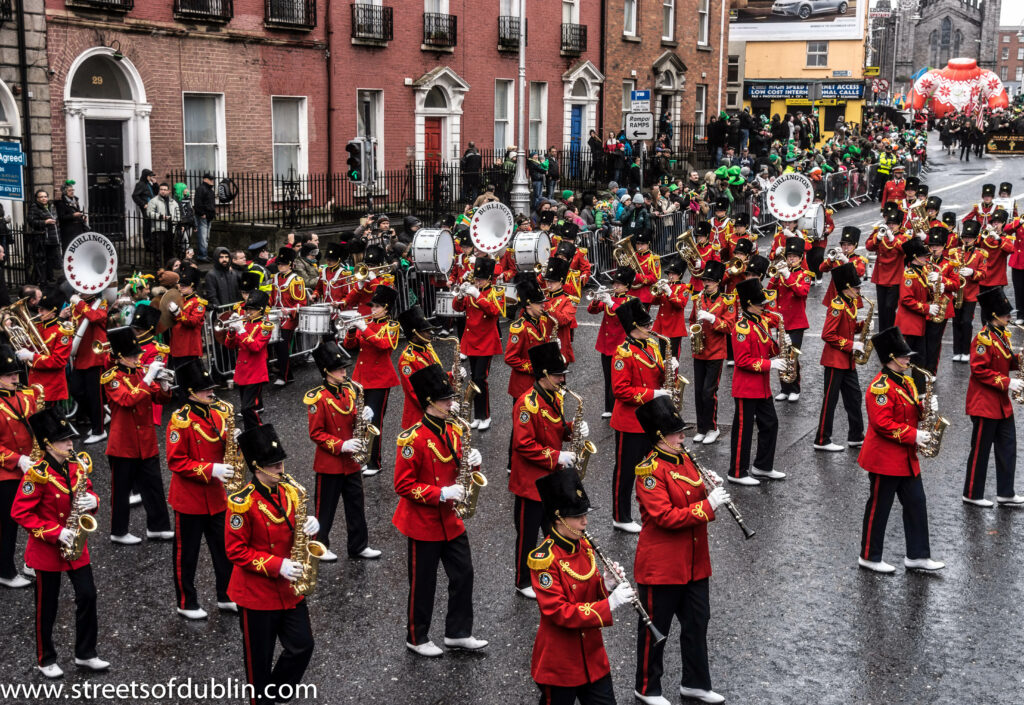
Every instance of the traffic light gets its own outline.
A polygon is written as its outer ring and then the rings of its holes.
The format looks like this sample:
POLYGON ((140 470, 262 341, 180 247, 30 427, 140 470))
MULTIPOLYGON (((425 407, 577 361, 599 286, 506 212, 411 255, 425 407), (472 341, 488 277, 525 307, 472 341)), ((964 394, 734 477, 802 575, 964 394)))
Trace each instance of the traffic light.
POLYGON ((365 141, 362 139, 354 139, 347 143, 346 150, 349 154, 347 161, 347 174, 349 179, 354 182, 360 184, 365 183, 364 162, 366 156, 365 149, 365 141))

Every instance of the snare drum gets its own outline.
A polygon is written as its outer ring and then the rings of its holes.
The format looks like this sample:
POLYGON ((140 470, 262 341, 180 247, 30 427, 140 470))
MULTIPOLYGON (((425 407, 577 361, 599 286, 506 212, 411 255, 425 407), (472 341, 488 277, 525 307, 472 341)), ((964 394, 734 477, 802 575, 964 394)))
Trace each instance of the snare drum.
POLYGON ((517 304, 519 299, 516 285, 509 284, 504 286, 497 286, 494 288, 502 290, 507 304, 517 304))
POLYGON ((274 325, 268 344, 273 344, 282 341, 281 330, 281 323, 285 315, 284 311, 280 309, 274 308, 269 311, 266 315, 266 322, 274 325))
POLYGON ((437 291, 435 297, 435 310, 434 312, 436 316, 455 317, 464 317, 466 312, 455 311, 453 306, 454 296, 450 291, 437 291))
POLYGON ((412 263, 416 270, 420 272, 434 274, 447 274, 451 268, 454 258, 454 242, 450 232, 442 229, 420 229, 414 234, 410 249, 412 263))
POLYGON ((316 304, 299 308, 297 329, 299 333, 314 335, 322 335, 330 332, 331 308, 330 304, 316 304))
POLYGON ((512 244, 518 271, 525 271, 532 270, 537 264, 546 265, 550 255, 550 237, 545 231, 524 231, 517 234, 512 244))

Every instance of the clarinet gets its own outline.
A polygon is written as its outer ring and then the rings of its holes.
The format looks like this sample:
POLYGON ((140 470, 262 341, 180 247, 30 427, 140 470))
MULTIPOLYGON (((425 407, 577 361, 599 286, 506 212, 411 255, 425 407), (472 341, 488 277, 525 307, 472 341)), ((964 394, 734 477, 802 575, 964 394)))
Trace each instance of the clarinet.
MULTIPOLYGON (((634 592, 631 602, 641 621, 650 632, 655 646, 657 646, 664 642, 666 638, 656 627, 640 601, 638 595, 634 592)), ((580 533, 588 541, 595 552, 607 569, 613 576, 617 584, 629 583, 616 569, 614 565, 601 550, 590 533, 584 530, 580 533)))
MULTIPOLYGON (((714 477, 708 470, 698 463, 698 462, 684 446, 682 449, 683 455, 689 459, 697 470, 706 486, 711 490, 719 486, 714 477)), ((742 530, 745 539, 750 539, 755 535, 755 531, 747 527, 741 513, 735 504, 731 499, 723 504, 724 505, 742 530)))

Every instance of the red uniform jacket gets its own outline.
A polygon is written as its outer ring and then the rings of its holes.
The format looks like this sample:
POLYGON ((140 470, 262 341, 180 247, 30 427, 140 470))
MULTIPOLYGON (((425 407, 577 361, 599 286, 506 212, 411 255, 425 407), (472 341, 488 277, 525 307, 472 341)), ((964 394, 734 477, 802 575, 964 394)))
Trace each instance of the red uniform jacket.
POLYGON ((701 321, 705 344, 702 354, 693 354, 694 359, 709 360, 724 360, 727 355, 727 338, 731 333, 736 320, 736 294, 716 293, 713 297, 708 295, 706 291, 702 291, 694 300, 694 305, 691 309, 689 322, 693 324, 697 322, 697 310, 703 310, 716 315, 716 320, 712 323, 701 321))
POLYGON ((883 189, 881 201, 883 211, 885 206, 889 201, 904 201, 906 197, 905 190, 906 180, 893 180, 886 181, 883 189))
MULTIPOLYGON (((698 243, 697 249, 702 265, 710 261, 721 261, 721 255, 717 246, 707 241, 703 246, 698 243)), ((691 275, 690 284, 692 290, 695 294, 703 290, 703 281, 697 277, 691 275)))
POLYGON ((962 267, 968 267, 975 271, 969 276, 964 277, 964 301, 976 302, 980 287, 980 283, 986 274, 988 252, 982 248, 974 247, 969 249, 962 249, 957 250, 962 267))
POLYGON ((733 245, 733 221, 729 218, 720 219, 713 217, 710 219, 711 231, 709 240, 712 245, 716 245, 721 257, 729 258, 733 245))
MULTIPOLYGON (((779 226, 774 234, 772 242, 766 255, 770 261, 784 256, 786 240, 790 237, 802 237, 805 241, 805 251, 812 249, 812 243, 805 231, 798 229, 794 231, 786 231, 779 226)), ((805 260, 801 265, 806 267, 805 260)))
POLYGON ((237 334, 230 328, 224 345, 229 348, 238 349, 238 353, 234 376, 234 383, 239 384, 254 384, 267 382, 269 378, 267 366, 267 348, 274 326, 261 318, 255 321, 247 323, 242 333, 237 334))
POLYGON ((514 278, 517 271, 517 267, 514 253, 511 249, 506 249, 496 264, 496 276, 503 282, 511 282, 514 278))
POLYGON ((863 328, 865 322, 857 320, 860 302, 856 301, 851 302, 843 296, 836 296, 831 303, 824 322, 821 336, 824 343, 820 362, 822 366, 838 369, 856 369, 853 359, 853 343, 857 340, 857 335, 863 328))
POLYGON ((400 533, 411 539, 425 541, 449 541, 465 533, 464 521, 455 515, 453 501, 440 502, 440 489, 458 482, 458 467, 462 453, 462 428, 453 423, 425 414, 421 422, 404 431, 398 436, 393 488, 400 497, 392 522, 400 533))
POLYGON ((424 413, 415 394, 409 379, 413 373, 432 364, 442 364, 431 344, 422 344, 410 342, 402 352, 399 359, 400 382, 404 393, 404 399, 401 423, 401 428, 406 429, 417 423, 424 413))
MULTIPOLYGON (((293 309, 307 305, 307 296, 304 282, 302 278, 293 272, 286 275, 278 273, 273 276, 273 287, 270 298, 271 306, 276 308, 293 309)), ((281 324, 282 330, 294 330, 297 326, 298 310, 290 310, 285 314, 281 324)))
POLYGON ((868 238, 865 244, 867 250, 878 253, 872 273, 871 279, 876 285, 891 286, 899 286, 904 268, 904 254, 901 246, 913 236, 901 230, 895 231, 893 240, 891 242, 886 238, 880 237, 876 228, 868 238))
POLYGON ((1004 232, 1014 236, 1014 248, 1013 252, 1008 259, 1008 263, 1011 268, 1018 269, 1024 269, 1024 219, 1015 216, 1004 228, 1004 232))
POLYGON ((640 264, 640 270, 637 274, 631 286, 631 293, 645 304, 652 304, 653 297, 650 292, 650 286, 662 276, 661 271, 660 257, 648 251, 644 253, 638 253, 637 258, 640 264))
MULTIPOLYGON (((859 277, 864 280, 869 260, 865 257, 854 254, 848 258, 850 262, 854 264, 859 277)), ((821 302, 825 306, 829 306, 837 295, 834 284, 830 277, 826 293, 821 302)), ((822 273, 830 271, 843 264, 841 261, 824 259, 819 269, 822 273)))
POLYGON ((671 291, 668 295, 661 294, 652 301, 659 306, 658 312, 652 330, 668 337, 688 337, 688 325, 685 315, 685 309, 690 297, 689 287, 683 283, 669 284, 671 291))
POLYGON ((766 399, 772 396, 770 379, 771 359, 779 355, 779 347, 770 334, 771 322, 766 314, 760 320, 743 313, 736 322, 732 336, 732 344, 735 364, 732 385, 732 394, 734 398, 766 399))
POLYGON ((782 314, 784 324, 786 329, 795 331, 805 329, 809 326, 806 314, 806 305, 813 277, 809 271, 802 269, 791 270, 788 277, 784 279, 779 275, 771 279, 767 288, 778 292, 777 297, 777 310, 782 314))
POLYGON ((71 347, 75 332, 70 323, 54 317, 44 323, 38 323, 37 328, 47 347, 47 354, 37 356, 28 363, 28 381, 30 385, 39 384, 44 388, 46 401, 53 402, 68 399, 67 367, 70 357, 71 347))
POLYGON ((107 342, 106 334, 108 307, 106 300, 101 300, 95 309, 90 302, 80 301, 74 306, 72 318, 73 326, 76 331, 84 319, 90 321, 77 349, 73 364, 74 369, 81 370, 106 364, 106 354, 98 355, 92 351, 93 342, 107 342))
POLYGON ((39 410, 37 390, 31 387, 10 391, 0 390, 0 481, 20 480, 23 474, 18 464, 21 456, 31 456, 34 439, 27 418, 39 410))
POLYGON ((366 316, 370 314, 371 310, 371 306, 370 302, 377 287, 381 284, 394 287, 395 283, 394 275, 389 274, 383 274, 371 279, 363 280, 361 289, 358 282, 350 287, 348 295, 346 296, 344 309, 357 309, 361 316, 366 316))
POLYGON ((981 225, 983 231, 987 225, 991 217, 995 214, 997 207, 994 202, 985 203, 981 202, 974 204, 970 212, 962 218, 962 222, 966 222, 970 220, 977 220, 981 225))
POLYGON ((88 542, 77 560, 70 562, 61 557, 59 539, 61 531, 66 527, 72 508, 72 492, 81 475, 86 475, 85 490, 99 501, 87 476, 92 470, 92 461, 87 453, 81 452, 62 469, 50 464, 52 459, 48 455, 31 467, 25 475, 11 507, 11 518, 29 532, 25 553, 25 562, 29 568, 45 571, 61 572, 82 567, 90 563, 88 542))
POLYGON ((569 439, 572 425, 564 420, 564 394, 560 391, 549 393, 535 386, 517 399, 513 407, 513 437, 509 491, 517 496, 540 502, 540 497, 535 485, 537 480, 547 474, 558 469, 558 456, 564 441, 569 439))
POLYGON ((917 476, 920 472, 916 448, 917 426, 921 409, 916 386, 910 376, 904 376, 887 368, 880 371, 869 387, 866 395, 868 425, 864 442, 858 457, 858 464, 868 472, 893 476, 917 476))
POLYGON ((167 429, 166 452, 168 468, 172 472, 169 493, 169 503, 176 512, 197 515, 214 515, 226 511, 226 497, 223 483, 212 475, 213 463, 224 463, 227 415, 234 411, 222 402, 207 405, 191 402, 172 413, 167 429))
POLYGON ((579 299, 571 296, 561 289, 548 294, 548 300, 544 304, 544 311, 558 323, 558 338, 562 355, 569 364, 575 361, 571 338, 571 329, 577 327, 576 314, 576 309, 579 299))
POLYGON ((969 381, 966 402, 966 411, 967 415, 995 419, 1004 419, 1013 417, 1013 407, 1008 393, 1011 371, 1018 370, 1018 359, 1012 348, 1008 331, 989 325, 975 336, 970 356, 971 375, 969 381))
POLYGON ((899 290, 899 303, 896 314, 895 323, 905 335, 924 335, 926 319, 929 313, 931 294, 924 271, 914 266, 907 266, 899 290))
POLYGON ((587 309, 589 313, 594 314, 603 313, 602 321, 598 333, 595 348, 600 354, 610 356, 614 355, 616 349, 625 339, 625 333, 614 311, 623 303, 633 297, 628 296, 612 296, 612 304, 609 308, 605 303, 595 299, 589 303, 587 309))
POLYGON ((642 527, 636 550, 634 572, 637 583, 645 585, 678 585, 711 577, 707 524, 716 517, 699 473, 688 457, 675 455, 656 448, 636 467, 636 495, 640 510, 642 527))
POLYGON ((503 353, 498 324, 499 318, 505 315, 506 305, 503 288, 488 286, 481 290, 477 299, 467 296, 454 298, 453 310, 466 312, 465 330, 461 340, 460 352, 468 356, 488 356, 499 355, 503 353))
POLYGON ((594 550, 586 540, 572 541, 552 529, 550 535, 528 558, 532 585, 537 595, 540 619, 532 655, 531 676, 537 684, 570 687, 593 683, 609 674, 610 666, 600 630, 614 624, 603 579, 594 550))
POLYGON ((611 382, 612 390, 615 400, 610 425, 615 431, 634 433, 643 433, 643 429, 636 417, 636 411, 638 407, 654 398, 654 392, 663 387, 665 363, 657 339, 647 339, 641 340, 628 336, 623 344, 617 348, 612 363, 611 382))
POLYGON ((152 410, 153 402, 163 403, 171 400, 171 395, 163 391, 158 383, 154 382, 147 386, 143 381, 146 372, 140 367, 131 369, 118 365, 103 373, 101 380, 109 405, 111 417, 106 455, 114 457, 143 459, 157 456, 159 452, 152 410))
POLYGON ((365 331, 352 327, 342 342, 343 347, 347 349, 359 349, 358 357, 351 378, 366 389, 386 389, 396 386, 400 383, 391 358, 391 352, 397 348, 400 332, 399 324, 389 319, 380 319, 368 322, 365 331))
POLYGON ((473 253, 456 253, 448 279, 450 287, 462 281, 466 273, 472 272, 473 268, 471 258, 475 260, 473 253))
POLYGON ((549 340, 553 321, 549 316, 543 316, 538 319, 533 319, 524 314, 509 326, 509 338, 504 355, 505 363, 511 368, 508 386, 508 392, 513 398, 517 398, 531 388, 535 382, 528 352, 529 348, 549 340))
POLYGON ((293 608, 305 598, 295 593, 290 582, 280 574, 283 559, 290 557, 295 532, 303 528, 294 526, 295 510, 299 500, 294 488, 281 482, 273 490, 256 480, 228 498, 228 514, 225 530, 225 549, 228 558, 234 565, 228 589, 229 598, 241 607, 257 610, 276 610, 293 608))
POLYGON ((352 458, 351 454, 342 452, 342 444, 353 437, 353 430, 357 416, 356 400, 357 392, 349 383, 340 387, 328 382, 307 392, 303 400, 307 407, 309 435, 316 445, 313 467, 315 472, 336 475, 340 474, 347 475, 360 471, 360 467, 352 458))
MULTIPOLYGON (((1006 286, 1007 282, 1006 264, 1008 256, 1015 248, 1016 239, 1012 234, 1004 233, 999 237, 988 235, 981 238, 978 246, 987 252, 987 261, 986 272, 980 283, 982 287, 999 286, 1006 286)), ((998 227, 997 223, 994 227, 998 227)))
POLYGON ((344 277, 349 273, 347 269, 339 263, 336 267, 322 267, 314 292, 315 298, 319 301, 323 302, 343 304, 352 287, 344 277))
POLYGON ((172 357, 201 357, 203 352, 202 343, 202 331, 206 318, 208 302, 194 294, 183 298, 183 299, 170 331, 170 349, 172 357))

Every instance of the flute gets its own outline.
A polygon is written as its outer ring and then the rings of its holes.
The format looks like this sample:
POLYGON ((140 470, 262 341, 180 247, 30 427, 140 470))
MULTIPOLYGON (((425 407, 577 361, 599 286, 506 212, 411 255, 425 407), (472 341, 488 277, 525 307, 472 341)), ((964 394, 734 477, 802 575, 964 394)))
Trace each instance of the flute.
MULTIPOLYGON (((681 447, 682 452, 694 465, 708 489, 712 490, 719 486, 711 472, 698 463, 698 462, 685 447, 681 447)), ((730 498, 724 505, 742 530, 745 539, 749 539, 755 535, 755 531, 747 527, 741 514, 734 502, 730 498)))
MULTIPOLYGON (((650 631, 654 646, 658 646, 667 639, 656 627, 641 603, 638 595, 634 592, 631 603, 645 627, 650 631)), ((581 534, 591 545, 597 555, 614 578, 618 584, 629 582, 620 574, 614 565, 599 548, 591 534, 584 529, 581 534)))

